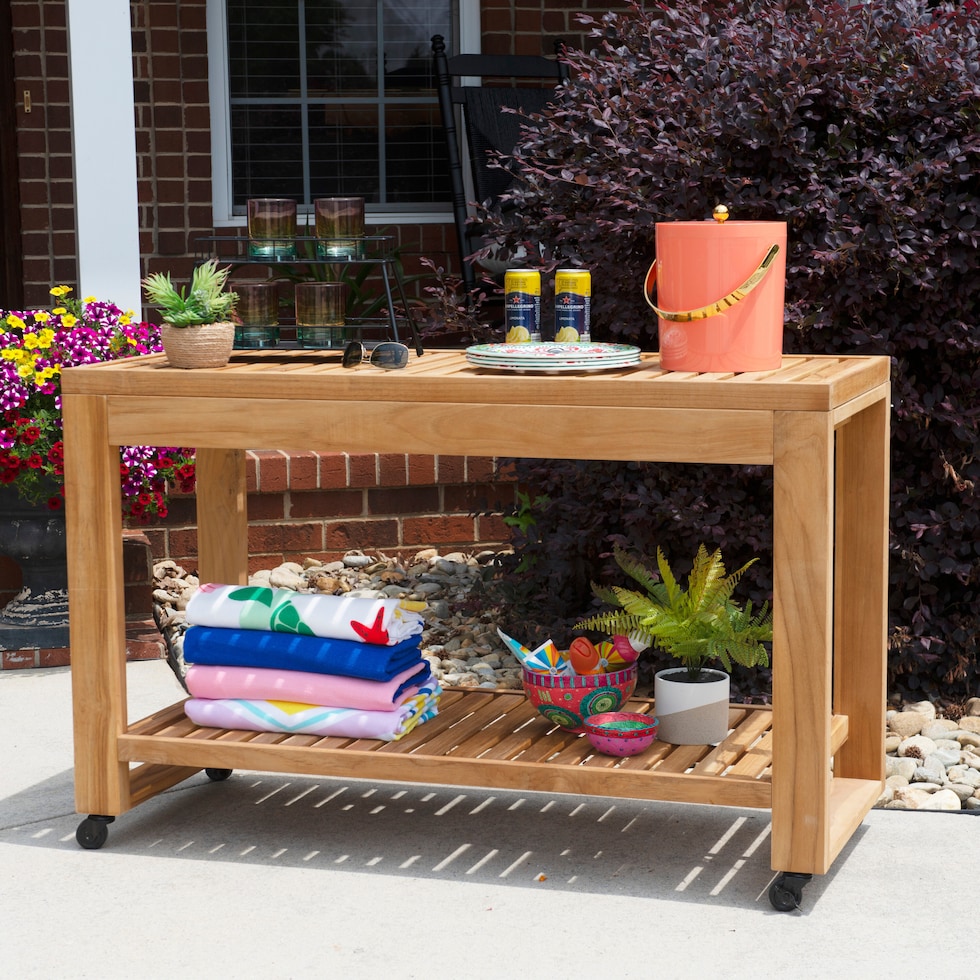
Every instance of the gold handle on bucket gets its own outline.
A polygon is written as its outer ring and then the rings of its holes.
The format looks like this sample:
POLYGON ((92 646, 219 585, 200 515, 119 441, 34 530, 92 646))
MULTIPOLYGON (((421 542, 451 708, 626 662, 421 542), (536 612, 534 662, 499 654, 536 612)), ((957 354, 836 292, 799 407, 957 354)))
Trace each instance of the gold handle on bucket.
POLYGON ((762 281, 779 251, 779 244, 773 244, 757 268, 742 284, 718 301, 693 310, 673 312, 662 310, 651 301, 650 296, 657 277, 657 259, 652 262, 646 275, 643 293, 647 303, 661 319, 674 322, 687 322, 704 319, 723 313, 742 299, 762 281))

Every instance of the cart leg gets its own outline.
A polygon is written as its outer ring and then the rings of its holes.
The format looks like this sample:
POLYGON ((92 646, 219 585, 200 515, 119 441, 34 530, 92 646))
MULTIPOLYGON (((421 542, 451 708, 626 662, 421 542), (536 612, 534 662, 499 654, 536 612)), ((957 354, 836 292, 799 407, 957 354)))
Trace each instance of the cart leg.
POLYGON ((215 782, 227 780, 231 776, 233 771, 232 769, 216 768, 206 768, 205 773, 210 780, 215 782))
POLYGON ((91 814, 81 821, 76 831, 76 841, 84 849, 99 849, 104 845, 108 837, 108 824, 114 821, 115 817, 95 814, 91 814))
POLYGON ((800 908, 803 886, 812 879, 812 874, 805 873, 781 872, 774 880, 769 888, 768 895, 771 905, 778 911, 792 911, 800 908))

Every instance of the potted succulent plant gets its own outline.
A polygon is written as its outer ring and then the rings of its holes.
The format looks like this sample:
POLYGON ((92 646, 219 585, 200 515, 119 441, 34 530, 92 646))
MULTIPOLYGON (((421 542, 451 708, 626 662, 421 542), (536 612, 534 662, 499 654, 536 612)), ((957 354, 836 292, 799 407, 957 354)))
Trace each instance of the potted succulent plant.
POLYGON ((659 739, 676 744, 701 744, 721 742, 728 733, 729 672, 733 662, 747 667, 768 666, 768 654, 763 642, 772 640, 772 619, 767 603, 755 614, 750 601, 742 608, 731 596, 744 571, 758 559, 753 559, 728 575, 719 549, 709 554, 703 543, 699 548, 685 589, 680 586, 661 549, 656 550, 659 576, 618 548, 614 556, 619 567, 646 591, 615 586, 608 588, 592 584, 596 597, 620 608, 596 615, 576 624, 576 628, 595 630, 626 637, 637 650, 654 645, 682 661, 684 665, 659 671, 655 677, 655 704, 660 724, 659 739), (718 662, 724 670, 708 668, 710 662, 718 662))
POLYGON ((221 367, 229 361, 234 342, 236 293, 224 290, 231 268, 219 268, 216 261, 212 259, 197 266, 193 272, 188 290, 175 288, 169 273, 152 273, 141 282, 148 302, 158 310, 164 322, 161 326, 161 340, 171 366, 179 368, 221 367))

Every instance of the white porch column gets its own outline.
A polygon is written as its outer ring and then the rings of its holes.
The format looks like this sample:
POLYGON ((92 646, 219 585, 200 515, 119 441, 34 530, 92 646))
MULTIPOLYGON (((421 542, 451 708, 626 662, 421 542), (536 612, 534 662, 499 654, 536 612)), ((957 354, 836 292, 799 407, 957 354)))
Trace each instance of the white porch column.
POLYGON ((79 283, 76 299, 92 295, 139 314, 141 308, 139 227, 130 10, 129 0, 67 0, 67 14, 79 283))

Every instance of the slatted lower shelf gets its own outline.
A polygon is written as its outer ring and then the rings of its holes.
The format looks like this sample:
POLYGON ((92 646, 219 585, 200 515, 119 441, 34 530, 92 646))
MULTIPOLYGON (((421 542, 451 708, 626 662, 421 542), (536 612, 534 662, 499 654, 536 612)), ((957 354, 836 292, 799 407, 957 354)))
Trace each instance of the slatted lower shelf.
MULTIPOLYGON (((302 774, 537 791, 767 808, 771 805, 771 711, 769 707, 730 705, 730 734, 720 745, 676 746, 657 741, 641 755, 617 759, 596 753, 586 737, 555 728, 538 715, 521 692, 448 688, 443 694, 438 715, 395 742, 215 729, 195 725, 184 715, 181 701, 131 725, 118 741, 120 761, 144 763, 131 769, 130 786, 133 805, 204 767, 286 772, 302 774)), ((628 709, 653 714, 653 700, 635 697, 628 709)), ((846 719, 834 719, 840 742, 846 733, 846 719)))

